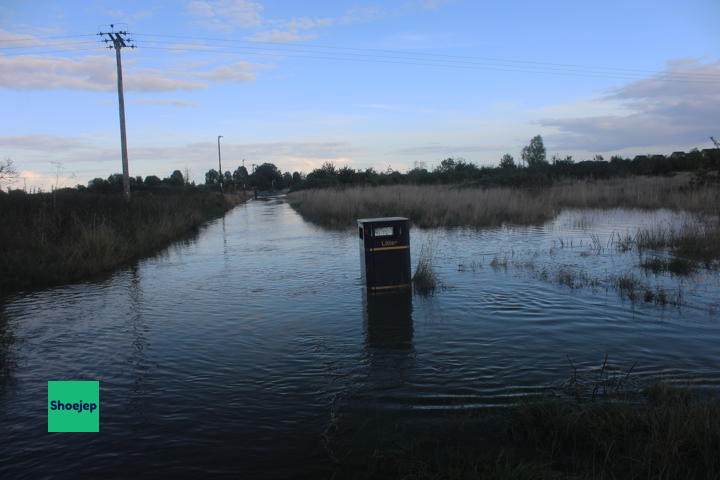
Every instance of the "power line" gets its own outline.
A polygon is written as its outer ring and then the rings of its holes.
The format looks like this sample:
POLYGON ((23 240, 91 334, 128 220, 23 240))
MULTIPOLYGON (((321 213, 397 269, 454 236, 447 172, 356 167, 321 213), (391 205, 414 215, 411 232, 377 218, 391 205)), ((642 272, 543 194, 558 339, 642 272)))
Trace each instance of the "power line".
MULTIPOLYGON (((240 47, 215 49, 203 51, 185 46, 170 47, 144 46, 144 49, 173 51, 203 54, 207 53, 222 54, 242 54, 286 58, 305 58, 327 60, 356 61, 363 62, 455 68, 477 70, 490 70, 523 73, 533 73, 578 76, 596 78, 613 78, 631 80, 643 79, 648 77, 635 74, 562 69, 543 68, 526 65, 509 65, 474 62, 460 62, 444 60, 420 59, 412 57, 389 57, 366 55, 361 57, 316 55, 326 52, 318 52, 297 50, 291 51, 277 51, 255 47, 240 47)), ((700 78, 694 78, 689 75, 655 72, 667 80, 697 82, 706 82, 712 80, 711 76, 700 78)))
POLYGON ((73 46, 78 45, 97 44, 97 41, 80 41, 82 42, 60 43, 55 43, 39 45, 27 46, 10 46, 6 47, 4 46, 0 46, 0 50, 21 49, 26 49, 41 48, 50 47, 73 46))
POLYGON ((65 49, 63 49, 29 52, 15 53, 8 55, 0 55, 0 58, 13 58, 25 56, 31 56, 48 54, 55 53, 81 52, 84 51, 94 51, 98 52, 105 49, 105 47, 99 46, 92 48, 65 49))
MULTIPOLYGON (((245 42, 236 40, 206 37, 188 37, 176 35, 148 34, 135 34, 144 37, 149 37, 146 42, 152 44, 143 47, 152 50, 163 50, 197 54, 250 55, 279 58, 305 58, 310 59, 421 66, 523 73, 631 80, 647 79, 649 74, 667 81, 685 82, 714 83, 720 81, 720 75, 702 73, 654 71, 648 70, 515 60, 489 57, 479 57, 381 49, 366 49, 315 44, 287 45, 268 42, 245 42), (186 40, 198 40, 206 42, 221 42, 222 44, 184 42, 179 44, 165 40, 155 40, 152 38, 176 38, 186 40), (264 47, 256 44, 271 45, 264 47)), ((19 55, 34 55, 64 51, 59 49, 52 51, 31 51, 19 55)), ((0 49, 29 49, 42 47, 29 47, 11 46, 0 49)), ((57 45, 83 45, 92 42, 77 42, 57 45)), ((86 51, 95 49, 66 49, 65 51, 86 51)), ((63 38, 89 35, 79 35, 53 38, 63 38)))
MULTIPOLYGON (((361 48, 314 44, 302 44, 303 48, 329 49, 343 51, 348 50, 358 52, 372 52, 364 55, 376 55, 376 53, 389 53, 406 57, 410 55, 414 57, 426 57, 434 60, 443 58, 458 61, 468 60, 473 61, 486 61, 516 64, 522 67, 527 67, 534 65, 545 67, 571 68, 575 69, 623 72, 632 72, 636 74, 657 74, 661 72, 651 70, 572 64, 567 64, 521 60, 506 59, 494 57, 466 56, 430 53, 425 52, 381 49, 361 48)), ((250 45, 257 44, 272 45, 272 50, 280 50, 287 49, 291 51, 298 50, 296 46, 269 42, 247 42, 230 39, 225 39, 205 37, 191 37, 171 35, 151 34, 140 34, 135 35, 145 37, 152 37, 175 38, 187 40, 196 40, 216 42, 231 43, 234 48, 259 48, 257 47, 245 46, 241 44, 250 45)), ((712 75, 700 74, 680 74, 687 75, 712 77, 712 75)), ((196 46, 219 46, 208 44, 189 44, 196 46)))
POLYGON ((93 37, 97 35, 93 34, 78 34, 76 35, 56 36, 40 37, 34 36, 30 36, 30 38, 18 39, 8 39, 2 40, 3 43, 14 42, 25 42, 39 40, 46 40, 61 39, 83 37, 93 37))

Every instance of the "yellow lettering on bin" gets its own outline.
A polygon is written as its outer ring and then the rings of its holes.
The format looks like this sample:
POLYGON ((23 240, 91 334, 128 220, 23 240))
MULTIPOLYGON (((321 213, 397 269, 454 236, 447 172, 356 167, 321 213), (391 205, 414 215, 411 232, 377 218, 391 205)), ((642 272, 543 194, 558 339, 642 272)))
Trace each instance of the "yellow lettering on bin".
POLYGON ((386 247, 370 248, 369 250, 370 252, 385 251, 390 250, 407 249, 410 247, 406 245, 404 246, 398 246, 386 247))

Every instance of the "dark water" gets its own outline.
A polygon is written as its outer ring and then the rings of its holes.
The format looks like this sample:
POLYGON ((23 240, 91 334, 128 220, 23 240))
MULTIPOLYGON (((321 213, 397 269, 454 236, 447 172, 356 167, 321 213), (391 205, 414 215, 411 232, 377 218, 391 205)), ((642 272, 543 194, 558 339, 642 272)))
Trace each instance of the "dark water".
POLYGON ((599 367, 606 353, 613 368, 631 370, 635 380, 657 378, 715 390, 720 384, 720 282, 717 275, 702 271, 687 279, 641 273, 637 253, 618 253, 610 238, 636 230, 639 225, 680 224, 684 219, 667 212, 566 212, 545 226, 482 230, 412 231, 414 262, 422 244, 435 244, 434 263, 445 286, 433 297, 384 297, 368 303, 362 292, 356 231, 328 232, 303 221, 282 199, 251 202, 212 223, 196 238, 101 281, 78 284, 12 297, 1 308, 10 318, 7 333, 16 339, 2 356, 3 388, 0 394, 0 478, 208 476, 243 478, 285 478, 323 475, 329 466, 328 435, 341 421, 421 415, 467 407, 503 406, 562 382, 571 375, 568 356, 581 368, 599 367), (47 384, 49 380, 99 380, 101 388, 100 434, 47 433, 47 384), (607 278, 631 271, 651 287, 681 293, 681 307, 623 300, 607 278), (598 279, 593 285, 574 289, 553 280, 561 269, 598 279))

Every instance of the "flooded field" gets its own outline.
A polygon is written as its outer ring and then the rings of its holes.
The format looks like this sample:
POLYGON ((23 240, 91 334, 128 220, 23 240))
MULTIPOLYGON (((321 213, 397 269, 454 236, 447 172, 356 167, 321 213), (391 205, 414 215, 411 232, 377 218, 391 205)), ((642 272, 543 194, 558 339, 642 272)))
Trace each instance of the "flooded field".
POLYGON ((643 269, 640 264, 664 253, 646 251, 641 255, 625 241, 642 227, 681 226, 690 219, 669 211, 566 211, 544 225, 485 229, 414 229, 411 234, 413 260, 423 244, 433 245, 432 262, 443 286, 432 296, 385 297, 368 302, 364 295, 359 272, 358 241, 355 230, 327 231, 303 220, 281 197, 242 205, 210 225, 196 237, 106 278, 6 298, 0 308, 6 317, 0 387, 0 477, 29 478, 80 473, 89 477, 127 477, 224 475, 248 478, 281 478, 322 474, 329 465, 328 432, 342 422, 370 422, 374 418, 417 418, 472 407, 481 409, 509 405, 563 384, 573 372, 570 362, 583 372, 599 368, 607 354, 609 370, 627 376, 634 386, 656 379, 702 388, 717 388, 720 383, 720 275, 700 268, 688 276, 643 269), (100 434, 47 433, 47 382, 51 380, 100 380, 100 434))

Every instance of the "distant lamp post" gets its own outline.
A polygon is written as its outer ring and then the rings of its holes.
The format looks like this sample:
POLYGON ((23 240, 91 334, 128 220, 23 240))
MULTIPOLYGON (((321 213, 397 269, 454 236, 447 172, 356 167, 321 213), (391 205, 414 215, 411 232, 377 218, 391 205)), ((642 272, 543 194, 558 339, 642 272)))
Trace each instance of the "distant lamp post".
POLYGON ((221 194, 224 194, 223 183, 223 173, 221 163, 220 139, 224 137, 220 134, 217 138, 218 148, 218 162, 219 166, 220 182, 220 186, 221 194))

